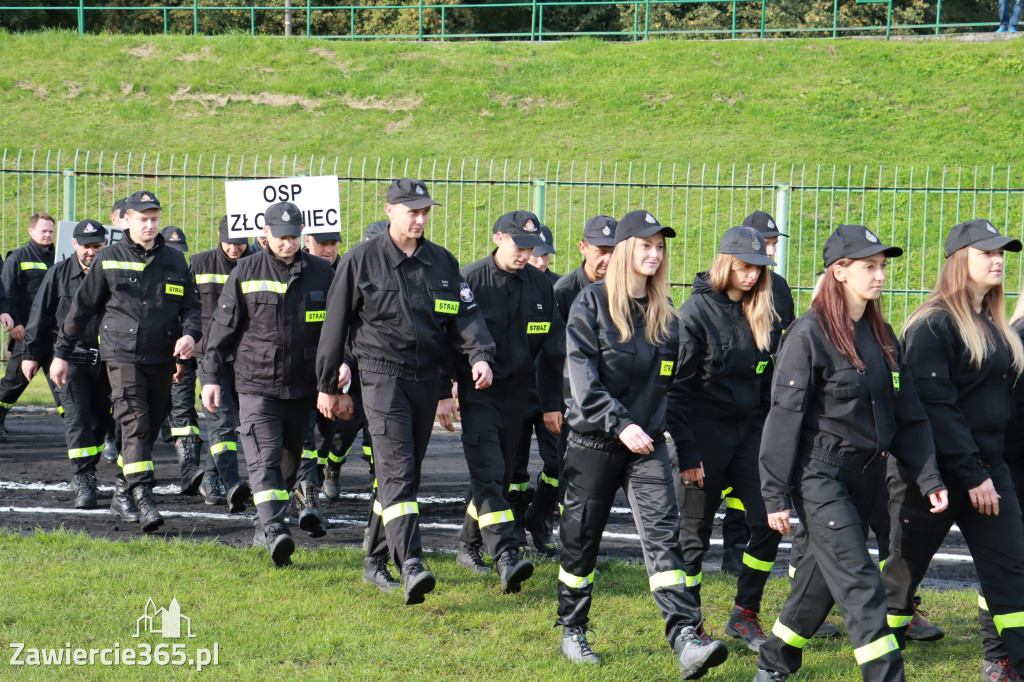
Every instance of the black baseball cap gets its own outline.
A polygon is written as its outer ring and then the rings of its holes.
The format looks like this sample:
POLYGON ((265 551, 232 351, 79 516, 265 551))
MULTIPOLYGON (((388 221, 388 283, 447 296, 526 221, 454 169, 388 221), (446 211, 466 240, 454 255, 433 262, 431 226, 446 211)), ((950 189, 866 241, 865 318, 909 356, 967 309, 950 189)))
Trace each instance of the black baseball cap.
POLYGON ((599 215, 589 219, 586 223, 583 235, 583 240, 592 245, 597 246, 614 246, 617 221, 609 216, 603 215, 599 215))
POLYGON ((655 217, 647 211, 642 209, 629 212, 619 220, 616 226, 614 242, 616 245, 632 237, 645 238, 663 232, 666 238, 672 238, 677 236, 673 228, 661 225, 655 217))
POLYGON ((365 229, 364 236, 364 241, 372 238, 387 231, 390 221, 385 219, 386 220, 380 220, 369 223, 365 229))
POLYGON ((187 240, 185 234, 181 228, 174 226, 169 226, 162 229, 160 233, 164 238, 166 245, 183 252, 189 252, 187 240))
POLYGON ((127 202, 127 198, 122 198, 116 200, 113 204, 111 210, 111 215, 116 214, 120 217, 123 217, 126 207, 127 202))
POLYGON ((297 237, 301 235, 303 218, 300 209, 294 204, 290 202, 280 202, 270 206, 264 213, 265 224, 269 229, 271 235, 276 238, 289 237, 297 237))
POLYGON ((765 236, 755 228, 747 226, 732 227, 724 233, 720 241, 719 253, 730 255, 748 264, 774 266, 777 263, 766 254, 765 236))
POLYGON ((219 242, 223 244, 248 244, 249 242, 248 237, 240 234, 232 235, 230 230, 227 216, 223 216, 220 221, 219 226, 219 242))
POLYGON ((758 231, 766 238, 774 237, 789 236, 780 231, 773 217, 768 213, 764 211, 755 211, 749 215, 743 220, 742 225, 753 228, 758 231))
POLYGON ((999 232, 990 221, 983 219, 975 219, 958 224, 950 230, 945 241, 944 257, 949 258, 955 252, 965 247, 970 246, 983 251, 997 250, 1001 249, 1013 252, 1018 252, 1022 250, 1022 241, 1003 236, 999 232))
POLYGON ((72 235, 79 245, 93 244, 99 242, 105 242, 107 231, 103 224, 95 220, 89 219, 80 221, 76 224, 72 235))
POLYGON ((386 192, 386 200, 388 204, 401 204, 413 209, 419 209, 434 205, 440 205, 440 203, 431 199, 425 183, 421 180, 416 180, 408 178, 402 178, 392 182, 386 192))
POLYGON ((137 212, 141 212, 150 209, 154 209, 161 210, 161 205, 154 193, 143 190, 131 194, 126 200, 125 208, 137 212))
POLYGON ((540 237, 543 242, 541 245, 534 247, 533 254, 534 257, 544 256, 543 255, 556 253, 552 231, 545 225, 540 225, 538 231, 540 237))
POLYGON ((859 225, 840 225, 827 240, 823 249, 824 265, 826 269, 841 258, 857 259, 869 257, 883 252, 887 257, 897 257, 903 255, 903 248, 885 245, 880 242, 879 238, 866 227, 859 225))
POLYGON ((509 234, 516 246, 523 249, 540 247, 544 242, 539 235, 540 220, 533 212, 517 210, 505 214, 499 217, 493 227, 493 234, 501 233, 509 234))
POLYGON ((340 232, 321 232, 319 233, 308 233, 307 236, 311 236, 319 244, 329 241, 341 242, 340 232))

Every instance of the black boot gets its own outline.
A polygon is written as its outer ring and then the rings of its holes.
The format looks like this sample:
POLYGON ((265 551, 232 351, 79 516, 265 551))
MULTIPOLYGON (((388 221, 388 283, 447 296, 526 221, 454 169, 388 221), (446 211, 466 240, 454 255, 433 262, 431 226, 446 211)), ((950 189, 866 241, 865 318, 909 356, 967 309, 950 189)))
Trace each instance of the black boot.
POLYGON ((90 471, 80 474, 75 474, 72 479, 72 486, 77 492, 74 504, 76 509, 94 509, 97 505, 97 495, 96 476, 94 471, 90 471))
POLYGON ((524 522, 525 515, 532 499, 534 491, 528 488, 525 490, 512 490, 506 493, 505 497, 508 502, 512 512, 514 520, 514 531, 516 539, 516 546, 521 549, 527 548, 528 546, 524 522))
POLYGON ((111 502, 110 509, 117 516, 126 521, 135 523, 139 521, 139 511, 128 491, 127 484, 123 474, 119 473, 115 476, 114 483, 114 491, 111 502))
POLYGON ((524 523, 526 530, 530 533, 534 547, 540 552, 552 558, 557 552, 557 540, 553 533, 552 515, 557 505, 558 492, 557 488, 539 480, 537 490, 532 502, 524 516, 524 523))
POLYGON ((405 600, 406 605, 420 604, 425 601, 425 595, 434 589, 436 582, 435 576, 430 572, 426 570, 421 561, 417 560, 409 560, 403 565, 402 574, 402 581, 404 586, 405 600))
POLYGON ((518 551, 513 548, 503 551, 495 560, 495 565, 500 577, 502 591, 506 594, 517 593, 521 590, 523 582, 532 576, 535 567, 528 559, 521 559, 518 551))
POLYGON ((389 557, 386 552, 379 555, 367 556, 364 561, 364 570, 363 581, 376 586, 383 592, 388 593, 394 589, 400 587, 401 583, 396 580, 388 568, 389 557))
POLYGON ((344 460, 336 462, 329 458, 325 468, 323 491, 328 500, 337 500, 340 496, 340 473, 342 464, 344 460))
POLYGON ((7 430, 5 424, 6 417, 10 409, 9 407, 0 406, 0 442, 6 441, 7 437, 7 430))
POLYGON ((290 557, 294 551, 295 546, 294 541, 286 526, 280 529, 272 527, 268 530, 264 531, 263 526, 256 525, 256 531, 257 535, 262 531, 264 535, 264 544, 270 552, 275 567, 283 567, 291 565, 290 557))
POLYGON ((226 491, 224 485, 216 471, 205 472, 203 481, 200 487, 200 491, 204 498, 204 504, 214 506, 226 504, 226 491))
POLYGON ((319 488, 310 481, 301 481, 297 485, 292 494, 298 514, 300 528, 308 533, 314 538, 326 536, 326 531, 323 526, 323 515, 320 509, 319 500, 319 488))
POLYGON ((152 496, 152 486, 149 484, 140 484, 131 489, 131 495, 139 510, 139 522, 144 533, 153 532, 163 525, 164 520, 157 509, 155 502, 152 496))
POLYGON ((116 464, 119 454, 116 440, 109 435, 105 440, 101 456, 102 456, 103 460, 110 464, 116 464))
POLYGON ((234 481, 225 480, 224 485, 226 489, 226 499, 229 513, 242 513, 246 508, 246 504, 251 494, 251 490, 247 481, 241 481, 236 478, 234 481))
POLYGON ((180 467, 181 495, 193 495, 197 493, 202 482, 204 473, 200 465, 200 459, 201 441, 198 436, 181 436, 175 442, 175 448, 180 467))

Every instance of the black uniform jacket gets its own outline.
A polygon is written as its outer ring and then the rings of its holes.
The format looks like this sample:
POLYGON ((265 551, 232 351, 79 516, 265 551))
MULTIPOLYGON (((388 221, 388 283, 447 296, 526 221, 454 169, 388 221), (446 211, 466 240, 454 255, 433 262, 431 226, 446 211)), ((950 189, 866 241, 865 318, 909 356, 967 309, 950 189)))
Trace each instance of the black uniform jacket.
MULTIPOLYGON (((547 277, 533 266, 527 265, 519 272, 509 273, 496 266, 493 253, 463 268, 461 274, 473 293, 495 345, 494 359, 492 368, 494 383, 518 379, 526 390, 533 383, 535 373, 544 412, 559 412, 561 405, 561 371, 564 354, 565 324, 554 302, 553 289, 547 277)), ((471 382, 471 366, 464 362, 453 362, 456 358, 449 352, 448 364, 461 383, 471 382)))
MULTIPOLYGON (((194 278, 202 310, 202 321, 203 339, 196 344, 195 354, 198 358, 203 356, 208 338, 209 327, 214 313, 217 309, 220 295, 230 275, 239 261, 228 257, 220 246, 214 249, 198 253, 191 257, 190 265, 194 278)), ((239 259, 252 255, 253 251, 248 246, 239 259)))
POLYGON ((494 345, 471 288, 463 281, 456 258, 442 247, 422 237, 412 256, 405 256, 386 232, 371 239, 357 244, 342 257, 330 291, 327 318, 317 356, 318 391, 325 393, 339 393, 338 370, 349 350, 362 372, 375 372, 417 381, 437 380, 440 374, 447 329, 452 328, 457 351, 472 365, 479 361, 493 362, 494 345))
POLYGON ((9 310, 15 326, 27 324, 34 299, 48 270, 54 265, 54 247, 40 245, 30 240, 26 245, 9 252, 0 274, 0 278, 9 301, 9 310))
MULTIPOLYGON (((760 452, 761 490, 769 513, 793 508, 791 492, 795 484, 794 473, 801 459, 815 458, 858 472, 888 452, 900 462, 901 476, 916 483, 924 496, 944 488, 935 461, 935 447, 929 423, 905 364, 895 373, 886 364, 865 317, 854 324, 857 348, 867 368, 859 372, 827 338, 814 311, 810 311, 791 325, 777 359, 772 392, 772 405, 763 430, 760 452)), ((887 325, 892 345, 898 349, 898 340, 887 325)))
POLYGON ((553 287, 561 277, 561 275, 552 271, 549 267, 548 269, 544 270, 543 273, 546 277, 553 287))
POLYGON ((158 234, 153 247, 148 250, 133 242, 127 230, 121 241, 98 252, 88 274, 76 293, 71 309, 65 319, 56 344, 55 357, 65 359, 76 345, 88 347, 92 344, 86 337, 91 320, 100 315, 100 355, 102 360, 139 364, 172 364, 174 347, 180 336, 188 335, 198 342, 202 337, 200 308, 184 255, 179 251, 166 247, 163 236, 158 234))
POLYGON ((1003 462, 1004 435, 1012 413, 1012 389, 1016 376, 1012 364, 1012 354, 988 319, 984 319, 995 345, 979 369, 974 366, 948 312, 937 312, 921 323, 916 324, 904 334, 906 362, 932 427, 940 470, 944 476, 955 477, 969 489, 976 487, 990 477, 989 469, 1003 462))
POLYGON ((592 283, 585 273, 583 263, 580 266, 560 278, 554 286, 555 299, 563 318, 567 320, 571 306, 580 292, 592 283))
MULTIPOLYGON (((693 422, 701 417, 742 422, 757 420, 759 426, 769 406, 772 366, 770 352, 758 350, 741 302, 733 302, 725 292, 720 292, 712 287, 705 272, 696 275, 691 296, 680 309, 680 341, 682 348, 681 362, 676 372, 687 389, 673 392, 668 418, 671 425, 692 437, 693 422)), ((694 461, 679 461, 681 470, 699 467, 700 456, 694 461)), ((700 453, 705 457, 714 453, 700 453)))
POLYGON ((332 279, 332 269, 325 260, 299 251, 291 264, 286 263, 266 249, 253 256, 240 260, 226 282, 212 320, 202 368, 210 383, 220 384, 233 362, 236 392, 286 399, 308 398, 316 394, 315 366, 314 361, 325 314, 326 298, 332 279))
POLYGON ((643 315, 640 306, 634 307, 634 333, 629 341, 623 343, 611 319, 605 283, 601 281, 583 289, 570 310, 566 336, 565 391, 567 407, 566 420, 570 430, 568 439, 599 449, 624 447, 617 436, 628 426, 636 422, 654 441, 664 440, 664 431, 669 430, 678 450, 690 452, 693 448, 692 440, 669 425, 666 418, 668 394, 676 379, 681 357, 677 315, 670 317, 668 340, 657 348, 646 341, 643 315))
MULTIPOLYGON (((51 357, 61 325, 71 308, 76 292, 85 279, 86 272, 74 254, 49 269, 37 294, 26 328, 24 348, 24 359, 43 362, 51 357)), ((87 321, 79 342, 80 350, 87 350, 99 348, 99 317, 95 316, 87 321)))
POLYGON ((771 350, 773 354, 777 352, 782 334, 795 319, 795 305, 791 289, 786 279, 770 270, 774 309, 779 319, 773 323, 771 350))
POLYGON ((6 293, 6 289, 3 283, 2 275, 3 267, 3 260, 0 258, 0 314, 11 314, 9 300, 6 293))

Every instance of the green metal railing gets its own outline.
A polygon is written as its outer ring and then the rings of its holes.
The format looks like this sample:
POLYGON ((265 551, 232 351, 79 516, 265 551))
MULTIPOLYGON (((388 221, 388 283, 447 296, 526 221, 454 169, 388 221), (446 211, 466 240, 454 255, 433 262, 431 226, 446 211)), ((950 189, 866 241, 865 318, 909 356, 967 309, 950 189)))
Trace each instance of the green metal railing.
MULTIPOLYGON (((856 0, 856 5, 886 5, 885 23, 871 23, 872 17, 865 11, 843 26, 840 0, 833 0, 831 26, 778 25, 783 19, 768 19, 768 3, 776 0, 632 0, 625 2, 610 0, 530 0, 490 4, 432 4, 421 1, 415 4, 369 5, 314 4, 309 0, 296 0, 290 10, 280 4, 226 6, 185 0, 178 4, 149 6, 87 5, 85 0, 69 0, 63 5, 0 7, 0 19, 17 11, 49 11, 73 13, 78 32, 83 35, 88 29, 87 16, 119 11, 154 13, 162 23, 163 33, 180 32, 203 33, 201 18, 227 12, 248 14, 248 32, 254 35, 268 32, 262 21, 263 15, 282 15, 290 11, 293 26, 304 26, 304 36, 352 40, 385 39, 425 40, 484 39, 520 39, 537 41, 575 36, 597 36, 639 40, 656 36, 679 35, 738 38, 797 35, 806 36, 827 35, 833 37, 850 34, 891 36, 894 31, 935 34, 993 29, 999 21, 942 23, 942 0, 935 0, 933 21, 912 24, 894 23, 893 0, 856 0), (545 28, 545 10, 587 6, 615 8, 619 11, 630 10, 633 22, 632 30, 564 30, 545 28), (652 11, 662 6, 682 6, 687 5, 719 5, 728 18, 728 27, 652 29, 652 11), (457 18, 495 10, 520 10, 529 20, 528 28, 513 32, 478 32, 463 26, 457 18), (388 34, 365 30, 360 21, 375 14, 404 12, 414 15, 418 29, 414 32, 388 34), (314 12, 318 18, 331 17, 330 26, 337 28, 347 26, 348 31, 318 32, 313 23, 314 12), (759 8, 759 19, 738 21, 740 6, 759 8), (191 15, 191 27, 184 21, 175 22, 174 18, 191 15)), ((229 26, 216 26, 210 31, 245 30, 243 23, 236 21, 229 26)))
MULTIPOLYGON (((307 175, 338 175, 343 246, 358 242, 367 223, 383 218, 384 191, 393 177, 412 176, 427 180, 432 196, 443 204, 433 211, 428 237, 449 249, 464 264, 486 255, 492 247, 491 228, 498 216, 515 209, 531 208, 553 229, 557 253, 552 268, 563 273, 579 265, 578 245, 586 219, 600 213, 617 217, 636 208, 645 208, 678 231, 669 248, 669 276, 677 302, 681 302, 695 273, 710 266, 721 234, 755 210, 769 210, 790 237, 780 240, 779 268, 795 289, 799 311, 806 309, 826 238, 837 224, 866 224, 884 240, 904 248, 905 256, 891 261, 884 304, 896 329, 931 289, 942 260, 943 239, 950 226, 975 217, 990 218, 1006 235, 1024 237, 1024 173, 1011 167, 956 169, 815 166, 658 164, 450 159, 406 159, 278 156, 213 156, 5 150, 0 158, 0 246, 3 254, 27 240, 27 217, 41 209, 65 220, 108 219, 112 201, 143 188, 155 192, 164 206, 161 223, 184 228, 193 252, 215 247, 217 224, 224 210, 224 180, 307 175)), ((1008 254, 1007 291, 1014 295, 1021 285, 1024 262, 1019 254, 1008 254)))

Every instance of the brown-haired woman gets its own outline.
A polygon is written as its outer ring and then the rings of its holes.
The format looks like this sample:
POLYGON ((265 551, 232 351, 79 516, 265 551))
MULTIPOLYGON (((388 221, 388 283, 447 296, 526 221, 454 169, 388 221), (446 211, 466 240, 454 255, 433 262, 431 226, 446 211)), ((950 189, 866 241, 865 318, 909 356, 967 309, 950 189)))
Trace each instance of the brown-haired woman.
POLYGON ((790 531, 790 510, 796 508, 807 534, 807 552, 796 569, 791 592, 767 641, 760 648, 756 682, 781 682, 800 668, 803 649, 835 602, 840 608, 863 679, 878 682, 904 680, 903 659, 885 616, 885 592, 880 575, 867 550, 867 520, 879 490, 872 468, 885 466, 887 451, 897 457, 908 479, 914 481, 935 514, 946 508, 946 492, 936 466, 929 425, 911 381, 902 381, 898 341, 877 306, 885 280, 886 258, 902 255, 902 249, 881 244, 876 236, 864 226, 842 225, 829 237, 824 248, 825 274, 810 311, 790 326, 777 359, 771 405, 764 429, 760 454, 761 484, 770 526, 783 534, 790 531))

